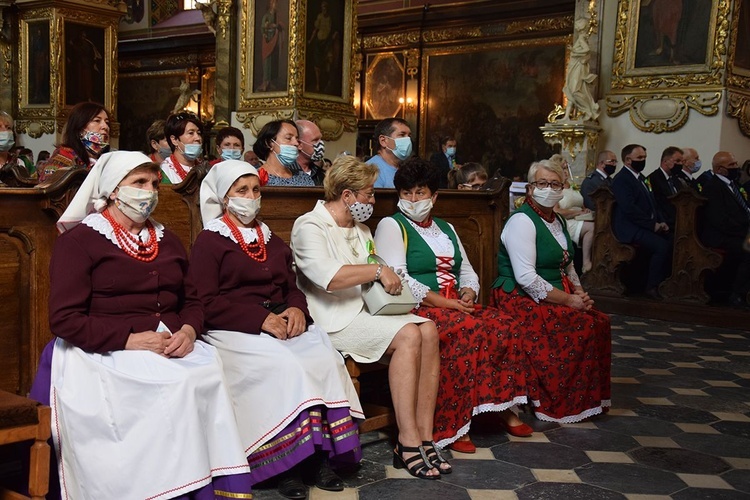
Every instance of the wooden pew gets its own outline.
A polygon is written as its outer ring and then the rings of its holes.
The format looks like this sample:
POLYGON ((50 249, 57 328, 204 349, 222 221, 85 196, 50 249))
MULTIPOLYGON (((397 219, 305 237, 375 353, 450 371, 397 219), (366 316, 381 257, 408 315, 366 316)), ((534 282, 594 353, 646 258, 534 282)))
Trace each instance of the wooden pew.
MULTIPOLYGON (((0 198, 3 208, 0 212, 0 286, 6 319, 0 326, 0 389, 19 394, 27 394, 34 376, 42 349, 51 338, 49 330, 47 302, 49 291, 48 265, 57 232, 54 225, 87 174, 83 170, 58 171, 42 185, 32 188, 0 188, 0 198)), ((496 258, 502 225, 508 214, 508 184, 507 180, 499 191, 485 192, 451 190, 441 191, 433 213, 453 224, 483 285, 480 296, 482 303, 489 303, 491 284, 496 276, 496 258)), ((154 218, 176 233, 189 251, 202 227, 198 203, 200 181, 205 172, 193 169, 183 183, 172 186, 162 186, 154 218)), ((261 217, 277 235, 288 241, 294 221, 298 216, 312 209, 316 201, 323 198, 323 188, 263 188, 261 217)), ((377 190, 374 216, 367 223, 373 231, 382 217, 395 213, 397 201, 396 190, 377 190)), ((366 405, 366 414, 375 418, 361 427, 363 431, 392 422, 392 414, 366 405)), ((359 375, 371 369, 373 365, 359 365, 350 360, 347 365, 355 387, 359 386, 359 375)))

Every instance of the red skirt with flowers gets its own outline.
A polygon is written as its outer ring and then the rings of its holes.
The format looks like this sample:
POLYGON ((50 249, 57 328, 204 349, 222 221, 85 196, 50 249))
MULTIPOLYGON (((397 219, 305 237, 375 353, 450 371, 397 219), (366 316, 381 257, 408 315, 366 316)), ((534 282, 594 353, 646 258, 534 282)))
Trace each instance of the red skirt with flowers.
POLYGON ((525 360, 522 350, 522 331, 516 321, 496 309, 478 307, 473 315, 451 309, 420 307, 413 312, 436 323, 440 339, 440 377, 435 414, 433 439, 441 448, 446 446, 468 432, 472 416, 489 411, 502 411, 518 404, 526 403, 525 360))
POLYGON ((522 349, 528 369, 526 374, 527 392, 535 407, 535 415, 541 420, 572 423, 603 412, 604 407, 610 406, 611 333, 609 316, 598 311, 579 311, 566 306, 544 302, 538 304, 528 296, 519 294, 517 289, 509 293, 495 287, 491 301, 493 306, 516 319, 523 334, 522 349))

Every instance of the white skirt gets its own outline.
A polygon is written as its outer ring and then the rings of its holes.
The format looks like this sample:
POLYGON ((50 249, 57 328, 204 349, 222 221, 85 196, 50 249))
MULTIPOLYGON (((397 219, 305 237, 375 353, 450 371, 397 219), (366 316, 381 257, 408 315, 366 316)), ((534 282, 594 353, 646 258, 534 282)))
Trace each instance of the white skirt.
POLYGON ((352 357, 355 361, 365 363, 374 363, 380 361, 398 331, 406 325, 411 323, 420 324, 431 320, 411 314, 397 315, 370 315, 364 308, 345 329, 329 334, 333 345, 336 349, 346 356, 352 357))
POLYGON ((167 499, 195 490, 211 482, 212 477, 249 472, 247 461, 240 444, 238 431, 216 350, 200 341, 195 343, 194 351, 183 358, 167 358, 148 351, 117 351, 106 354, 87 353, 61 339, 56 339, 52 362, 50 398, 52 408, 52 432, 56 447, 63 499, 167 499))
POLYGON ((304 409, 321 405, 331 408, 349 407, 352 418, 364 419, 364 414, 342 356, 333 348, 326 332, 313 324, 304 334, 287 340, 280 340, 273 336, 265 333, 258 335, 233 331, 211 330, 202 337, 217 349, 222 360, 228 387, 234 403, 234 408, 244 450, 248 455, 272 438, 293 420, 304 409))

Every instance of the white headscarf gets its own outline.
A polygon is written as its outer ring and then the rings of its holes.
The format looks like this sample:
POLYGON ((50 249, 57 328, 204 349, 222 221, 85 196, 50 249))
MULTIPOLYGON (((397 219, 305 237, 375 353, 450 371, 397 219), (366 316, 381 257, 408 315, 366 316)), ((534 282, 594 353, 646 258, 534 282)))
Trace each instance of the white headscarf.
POLYGON ((218 163, 213 166, 203 180, 201 185, 200 194, 200 206, 203 225, 205 226, 212 220, 223 214, 223 200, 229 189, 238 178, 247 174, 258 176, 258 172, 255 167, 246 162, 238 160, 227 160, 218 163))
POLYGON ((150 158, 141 152, 125 151, 116 151, 102 154, 92 168, 71 202, 57 223, 58 231, 62 233, 73 228, 78 224, 88 215, 94 212, 102 212, 106 207, 109 196, 126 176, 136 167, 152 162, 150 158))

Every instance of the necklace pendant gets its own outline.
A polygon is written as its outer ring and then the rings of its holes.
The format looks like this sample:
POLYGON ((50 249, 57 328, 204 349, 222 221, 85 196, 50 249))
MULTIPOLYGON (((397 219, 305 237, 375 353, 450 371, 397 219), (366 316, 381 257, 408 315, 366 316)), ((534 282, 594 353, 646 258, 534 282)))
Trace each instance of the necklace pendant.
POLYGON ((359 257, 359 253, 353 246, 351 249, 353 254, 355 258, 357 258, 359 257))

